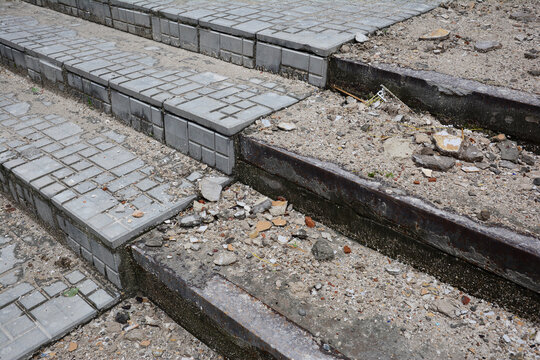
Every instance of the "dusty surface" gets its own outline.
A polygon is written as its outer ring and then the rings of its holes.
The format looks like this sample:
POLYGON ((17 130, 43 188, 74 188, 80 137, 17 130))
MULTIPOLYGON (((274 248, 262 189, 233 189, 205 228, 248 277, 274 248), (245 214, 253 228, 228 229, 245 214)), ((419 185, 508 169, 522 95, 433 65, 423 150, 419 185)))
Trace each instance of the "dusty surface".
POLYGON ((33 359, 78 359, 99 360, 103 359, 118 360, 147 359, 205 360, 220 360, 224 358, 217 354, 178 325, 159 308, 144 297, 138 297, 126 300, 87 324, 73 331, 62 339, 41 350, 33 359), (124 325, 116 320, 119 313, 130 319, 124 325), (76 344, 76 349, 69 351, 75 346, 70 344, 76 344))
MULTIPOLYGON (((518 317, 490 303, 461 292, 447 284, 363 246, 317 223, 307 225, 305 216, 293 209, 293 204, 276 203, 268 210, 253 215, 262 196, 255 191, 238 183, 223 191, 220 202, 197 203, 197 210, 190 210, 141 237, 141 246, 172 268, 180 267, 202 269, 201 263, 224 276, 315 335, 322 345, 329 344, 354 359, 373 358, 376 352, 384 358, 417 359, 536 359, 540 357, 540 338, 538 325, 518 317), (179 226, 184 218, 195 213, 202 217, 192 228, 179 226), (329 260, 316 259, 312 249, 318 241, 321 250, 317 256, 327 255, 334 258, 329 260), (226 266, 216 266, 227 258, 226 266), (325 244, 329 251, 325 251, 321 244, 325 244)), ((201 275, 193 273, 194 280, 201 275)))
POLYGON ((37 7, 24 2, 5 2, 0 0, 0 11, 4 14, 9 14, 15 16, 34 16, 39 10, 39 22, 44 25, 55 26, 65 26, 78 32, 78 36, 91 40, 95 38, 106 39, 116 44, 116 48, 120 50, 145 54, 155 59, 153 66, 175 69, 179 71, 183 69, 193 69, 200 72, 209 71, 235 79, 248 80, 252 78, 256 78, 266 81, 274 82, 287 89, 289 93, 300 95, 308 93, 315 88, 301 81, 286 79, 280 76, 246 68, 228 63, 200 54, 188 51, 130 34, 102 25, 83 20, 41 7, 37 7))
POLYGON ((421 166, 414 163, 411 156, 421 153, 438 153, 432 135, 443 130, 461 137, 461 130, 443 126, 430 115, 413 113, 394 99, 377 107, 368 108, 351 98, 347 99, 336 93, 325 91, 316 94, 302 102, 255 123, 247 131, 254 137, 293 152, 338 164, 344 169, 363 177, 370 178, 429 201, 439 208, 449 210, 492 225, 501 225, 539 237, 540 231, 540 186, 534 185, 534 179, 540 177, 540 162, 538 156, 523 150, 514 162, 502 161, 500 144, 481 132, 467 130, 463 131, 463 144, 476 147, 481 154, 481 160, 470 162, 457 158, 454 166, 446 172, 433 170, 431 174, 424 174, 421 166), (290 123, 295 126, 295 130, 285 131, 278 129, 279 123, 290 123), (490 213, 489 220, 480 220, 482 209, 490 213), (423 144, 417 136, 424 137, 423 144), (464 172, 470 168, 475 172, 464 172))
POLYGON ((430 12, 394 25, 386 29, 376 32, 367 43, 351 45, 347 44, 342 47, 340 57, 356 59, 371 63, 388 63, 421 70, 431 70, 460 77, 479 81, 486 84, 508 87, 532 93, 540 94, 540 27, 540 8, 537 0, 499 0, 473 1, 454 0, 449 2, 448 8, 440 7, 430 12), (420 41, 420 37, 440 28, 450 31, 448 39, 440 41, 420 41), (475 50, 476 41, 495 41, 501 44, 501 48, 484 53, 475 50))

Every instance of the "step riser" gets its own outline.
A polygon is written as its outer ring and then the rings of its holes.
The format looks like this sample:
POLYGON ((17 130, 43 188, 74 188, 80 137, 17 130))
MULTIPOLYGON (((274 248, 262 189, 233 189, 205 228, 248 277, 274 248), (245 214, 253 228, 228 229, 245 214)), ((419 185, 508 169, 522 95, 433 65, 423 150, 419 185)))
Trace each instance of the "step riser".
MULTIPOLYGON (((234 149, 232 137, 224 135, 194 123, 184 118, 174 115, 165 109, 166 105, 153 102, 152 104, 133 97, 137 93, 127 93, 127 90, 117 87, 114 91, 108 83, 104 84, 101 79, 90 74, 65 65, 54 65, 52 58, 39 58, 26 53, 24 49, 12 47, 0 43, 0 61, 22 73, 26 73, 37 83, 70 92, 90 106, 113 115, 129 126, 148 135, 197 160, 205 163, 227 174, 231 174, 234 166, 234 149)), ((168 108, 175 111, 173 107, 168 108)))
POLYGON ((239 32, 236 36, 211 29, 202 25, 195 19, 187 23, 178 20, 178 15, 169 14, 164 10, 156 12, 151 7, 135 6, 133 4, 116 1, 112 4, 88 0, 69 1, 61 3, 56 1, 42 0, 24 0, 34 5, 45 7, 70 15, 78 17, 159 42, 187 50, 201 53, 221 60, 252 69, 254 68, 306 81, 311 84, 322 88, 326 87, 329 53, 324 56, 319 56, 295 50, 286 46, 271 44, 251 36, 245 37, 239 32))
POLYGON ((194 273, 188 269, 183 269, 181 262, 171 268, 166 264, 158 260, 142 246, 132 245, 132 251, 136 267, 137 283, 144 292, 154 301, 167 309, 169 315, 192 333, 231 359, 273 359, 292 360, 296 359, 327 360, 347 359, 348 358, 322 351, 312 335, 270 308, 237 286, 202 266, 194 273))
POLYGON ((78 255, 90 263, 103 275, 110 281, 118 287, 123 287, 120 272, 124 262, 122 259, 121 249, 114 250, 107 247, 92 233, 82 225, 75 222, 65 212, 49 199, 45 198, 37 191, 29 185, 18 179, 3 166, 0 166, 0 180, 4 194, 9 194, 12 199, 30 212, 52 230, 68 246, 78 255))
POLYGON ((497 87, 434 72, 408 69, 386 64, 373 65, 333 57, 330 62, 329 77, 329 87, 334 86, 355 94, 363 96, 379 91, 383 84, 403 101, 419 110, 428 111, 455 126, 477 127, 507 134, 536 145, 537 150, 540 143, 540 100, 537 95, 510 89, 497 87))
POLYGON ((530 317, 537 318, 540 313, 540 282, 538 270, 540 266, 540 252, 538 240, 502 229, 490 229, 474 224, 469 220, 449 213, 441 215, 432 211, 429 206, 417 206, 415 202, 388 195, 382 190, 376 189, 366 181, 326 163, 302 157, 240 135, 237 146, 237 172, 238 180, 272 197, 283 196, 304 212, 312 214, 330 226, 370 247, 391 257, 401 259, 469 292, 494 301, 530 317))

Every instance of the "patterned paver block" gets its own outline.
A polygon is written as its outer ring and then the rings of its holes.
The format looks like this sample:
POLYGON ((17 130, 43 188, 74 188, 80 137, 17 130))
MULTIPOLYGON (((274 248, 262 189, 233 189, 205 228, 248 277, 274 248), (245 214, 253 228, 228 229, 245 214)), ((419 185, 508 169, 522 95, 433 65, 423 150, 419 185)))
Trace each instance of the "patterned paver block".
MULTIPOLYGON (((155 170, 122 145, 125 140, 123 135, 110 131, 103 134, 86 133, 76 124, 55 115, 42 116, 21 114, 17 111, 18 116, 11 115, 16 106, 28 109, 13 96, 0 96, 0 182, 5 192, 10 193, 12 197, 36 212, 43 221, 64 233, 68 244, 75 252, 90 262, 104 275, 116 285, 121 286, 121 245, 149 228, 172 216, 187 207, 195 197, 195 187, 187 187, 171 193, 170 184, 163 181, 155 170), (143 212, 143 217, 133 216, 135 211, 143 212)), ((0 273, 5 268, 4 262, 14 257, 13 248, 6 246, 0 250, 0 273)), ((218 141, 218 145, 206 144, 222 152, 232 151, 232 144, 224 144, 218 141)), ((51 296, 62 289, 45 289, 51 296)), ((198 143, 207 141, 197 138, 198 143)))
POLYGON ((253 0, 248 2, 240 0, 148 0, 137 2, 118 0, 112 2, 108 12, 102 9, 103 5, 92 0, 79 0, 71 5, 53 0, 25 0, 31 3, 48 7, 135 34, 178 47, 199 52, 250 68, 256 67, 302 78, 314 85, 324 87, 326 83, 326 71, 319 75, 311 71, 309 61, 313 57, 314 61, 327 63, 327 57, 338 49, 343 44, 352 40, 357 33, 366 34, 427 11, 439 5, 440 0, 379 0, 375 1, 361 0, 354 1, 346 0, 253 0))
POLYGON ((37 288, 26 282, 19 282, 0 292, 0 359, 5 360, 21 359, 30 355, 41 346, 61 337, 75 327, 88 321, 97 315, 99 311, 108 308, 119 301, 119 294, 106 289, 97 282, 87 277, 81 271, 76 270, 46 287, 37 288), (84 288, 86 282, 90 282, 95 285, 90 291, 83 293, 78 287, 84 288), (80 276, 75 282, 69 281, 76 273, 80 276), (52 293, 51 288, 57 289, 52 293))
MULTIPOLYGON (((52 261, 47 265, 48 260, 43 257, 52 254, 65 257, 70 255, 69 251, 53 240, 44 229, 31 222, 24 221, 21 226, 13 227, 5 226, 0 229, 0 360, 11 360, 27 358, 40 347, 62 336, 75 327, 88 321, 99 313, 111 307, 119 301, 119 293, 99 275, 88 272, 75 261, 71 262, 71 269, 65 269, 51 265, 52 261), (51 271, 42 272, 50 266, 51 271)), ((3 211, 0 215, 0 223, 7 224, 14 219, 10 213, 3 211)), ((8 200, 2 195, 2 202, 8 200)))
MULTIPOLYGON (((308 95, 292 93, 279 83, 261 81, 256 78, 241 80, 233 80, 221 74, 184 67, 173 69, 154 67, 155 60, 147 55, 117 50, 111 42, 101 39, 83 39, 72 30, 61 27, 41 26, 35 19, 0 15, 0 55, 3 61, 15 65, 20 69, 26 69, 32 78, 55 83, 62 88, 67 87, 92 105, 107 112, 111 112, 130 126, 174 147, 228 174, 232 172, 235 160, 231 151, 220 151, 214 146, 199 143, 189 132, 183 133, 177 122, 166 121, 168 115, 177 116, 178 121, 203 127, 206 132, 217 138, 230 138, 258 118, 291 105, 308 95), (53 64, 61 73, 49 77, 48 70, 40 65, 44 61, 53 64), (192 152, 188 146, 176 146, 182 137, 190 144, 194 144, 192 152)), ((62 136, 68 137, 77 128, 64 124, 48 130, 55 141, 62 136)), ((6 110, 15 116, 22 110, 15 107, 6 110)))

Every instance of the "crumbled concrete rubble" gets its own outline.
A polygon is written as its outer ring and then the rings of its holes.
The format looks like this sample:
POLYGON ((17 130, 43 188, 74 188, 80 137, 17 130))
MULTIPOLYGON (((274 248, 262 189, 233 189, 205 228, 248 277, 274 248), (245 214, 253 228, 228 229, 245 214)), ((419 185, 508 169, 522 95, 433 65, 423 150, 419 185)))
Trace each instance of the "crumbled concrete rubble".
POLYGON ((250 136, 301 155, 312 157, 334 163, 355 174, 384 184, 388 192, 400 193, 404 190, 410 194, 425 199, 441 209, 447 209, 493 225, 501 225, 538 236, 540 232, 540 214, 537 210, 540 202, 540 187, 536 184, 540 182, 540 156, 528 151, 519 144, 502 134, 495 136, 486 134, 477 129, 458 129, 445 125, 429 114, 412 112, 406 105, 388 95, 387 102, 380 102, 369 107, 351 97, 345 97, 332 91, 322 91, 301 103, 279 112, 252 125, 247 132, 250 136), (295 123, 298 129, 291 131, 281 131, 277 124, 284 121, 295 123), (481 211, 490 213, 489 222, 480 215, 481 211), (263 126, 264 120, 271 126, 263 126))
POLYGON ((535 339, 540 329, 534 324, 492 304, 467 294, 430 276, 363 246, 295 211, 294 206, 282 198, 268 199, 246 186, 236 183, 223 190, 220 202, 196 201, 196 208, 167 221, 151 232, 142 236, 142 241, 159 238, 164 242, 160 249, 152 248, 158 256, 173 261, 177 259, 187 268, 209 267, 311 332, 324 344, 331 344, 352 358, 361 358, 360 353, 370 346, 379 346, 405 358, 411 354, 402 351, 418 351, 430 358, 482 359, 519 358, 532 358, 540 356, 540 348, 535 339), (195 227, 182 226, 184 218, 197 216, 205 220, 195 227), (378 334, 375 340, 369 336, 369 332, 378 334))
POLYGON ((431 70, 496 86, 502 86, 533 93, 540 94, 540 83, 538 79, 540 68, 538 58, 540 54, 540 9, 536 0, 519 0, 509 1, 495 0, 473 1, 453 0, 444 2, 440 7, 432 11, 378 31, 367 41, 361 43, 344 45, 337 56, 372 63, 388 63, 421 70, 431 70))
POLYGON ((90 360, 107 359, 166 359, 189 360, 223 360, 222 356, 217 354, 177 324, 160 309, 145 297, 138 296, 134 298, 128 299, 89 323, 75 330, 62 339, 48 346, 37 353, 34 359, 86 359, 90 360))

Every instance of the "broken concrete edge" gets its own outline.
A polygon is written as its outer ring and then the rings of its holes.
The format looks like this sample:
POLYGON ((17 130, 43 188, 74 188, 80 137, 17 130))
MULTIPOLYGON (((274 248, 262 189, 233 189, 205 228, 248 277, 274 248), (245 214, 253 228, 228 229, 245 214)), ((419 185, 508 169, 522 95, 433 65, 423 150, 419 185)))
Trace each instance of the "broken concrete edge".
POLYGON ((197 18, 186 17, 176 13, 178 9, 164 5, 154 6, 150 4, 127 1, 98 1, 84 0, 74 1, 70 4, 51 0, 24 0, 25 2, 113 28, 162 43, 206 55, 247 68, 261 70, 299 79, 321 88, 326 87, 329 56, 340 48, 342 44, 353 40, 355 36, 349 34, 342 39, 324 47, 311 41, 292 41, 266 35, 260 31, 251 32, 202 21, 197 18), (189 39, 185 39, 184 35, 162 32, 165 28, 169 29, 169 23, 178 24, 184 31, 189 33, 189 39), (227 46, 220 43, 231 43, 227 46))
POLYGON ((217 274, 210 274, 204 283, 193 284, 190 280, 183 278, 181 272, 171 268, 145 251, 145 244, 130 245, 134 261, 138 266, 137 272, 137 283, 142 291, 165 310, 174 320, 217 351, 230 358, 253 359, 311 359, 316 360, 347 359, 335 350, 325 351, 311 334, 234 284, 217 274))
POLYGON ((533 148, 539 149, 540 141, 540 96, 507 88, 487 85, 474 81, 443 74, 433 71, 415 70, 387 64, 368 64, 360 61, 331 57, 329 65, 329 88, 336 87, 358 95, 365 95, 379 91, 382 84, 386 87, 405 103, 413 108, 427 111, 442 118, 446 123, 456 126, 478 127, 496 132, 501 132, 532 144, 533 148))
MULTIPOLYGON (((407 259, 406 252, 411 259, 417 256, 414 251, 404 250, 400 242, 402 238, 415 247, 426 246, 438 253, 459 259, 482 271, 489 272, 527 289, 532 297, 540 298, 540 242, 538 238, 502 228, 480 224, 466 217, 438 209, 424 201, 411 196, 385 193, 385 184, 364 179, 341 169, 337 165, 298 155, 240 134, 237 138, 237 166, 235 172, 239 180, 268 195, 285 196, 298 207, 314 211, 313 215, 330 226, 382 252, 407 259), (394 240, 388 241, 388 235, 382 235, 379 240, 370 238, 372 234, 362 229, 361 223, 382 227, 393 233, 394 240), (353 218, 339 218, 339 212, 353 218), (402 249, 397 252, 392 247, 402 249)), ((429 260, 420 258, 413 261, 423 268, 422 262, 429 260)), ((459 286, 469 288, 464 279, 459 286)), ((455 284, 457 279, 445 280, 455 284)), ((481 290, 469 289, 477 293, 481 290)))

